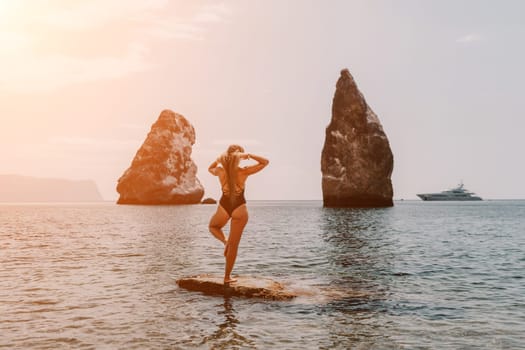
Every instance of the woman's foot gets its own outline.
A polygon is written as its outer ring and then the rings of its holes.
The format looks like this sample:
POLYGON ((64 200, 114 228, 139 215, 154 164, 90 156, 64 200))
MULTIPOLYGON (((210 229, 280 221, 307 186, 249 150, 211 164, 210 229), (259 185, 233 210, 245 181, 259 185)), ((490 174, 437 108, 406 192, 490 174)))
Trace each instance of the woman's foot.
POLYGON ((236 278, 228 277, 229 278, 224 278, 224 284, 229 284, 234 283, 238 280, 236 278))

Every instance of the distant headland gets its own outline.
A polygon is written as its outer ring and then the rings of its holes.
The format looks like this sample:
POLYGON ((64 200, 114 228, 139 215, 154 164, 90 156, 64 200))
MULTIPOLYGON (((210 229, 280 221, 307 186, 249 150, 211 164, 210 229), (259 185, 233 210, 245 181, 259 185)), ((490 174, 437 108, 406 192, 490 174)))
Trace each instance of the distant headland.
POLYGON ((90 180, 72 180, 49 178, 44 178, 16 175, 0 175, 0 202, 94 202, 103 200, 95 182, 90 180))

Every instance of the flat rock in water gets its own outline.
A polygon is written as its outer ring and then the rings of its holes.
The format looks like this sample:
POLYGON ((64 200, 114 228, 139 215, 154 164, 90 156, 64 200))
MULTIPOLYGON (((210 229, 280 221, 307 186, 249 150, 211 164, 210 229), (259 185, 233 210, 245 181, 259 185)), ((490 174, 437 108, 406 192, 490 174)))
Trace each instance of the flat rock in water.
POLYGON ((285 290, 282 284, 267 278, 244 276, 236 276, 237 282, 224 285, 222 276, 206 274, 202 275, 186 277, 177 280, 177 284, 182 288, 193 291, 199 291, 206 294, 215 295, 236 296, 254 298, 260 298, 276 300, 289 300, 297 296, 290 291, 285 290))

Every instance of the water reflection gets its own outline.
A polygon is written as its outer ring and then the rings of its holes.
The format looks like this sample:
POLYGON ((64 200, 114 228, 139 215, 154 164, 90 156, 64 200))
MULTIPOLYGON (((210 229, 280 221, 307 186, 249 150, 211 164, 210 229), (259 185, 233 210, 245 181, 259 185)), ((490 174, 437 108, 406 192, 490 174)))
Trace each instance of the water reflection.
POLYGON ((322 307, 323 311, 333 316, 339 314, 346 320, 343 329, 340 324, 328 326, 328 330, 334 340, 333 346, 341 346, 341 333, 345 342, 372 345, 384 337, 386 325, 381 323, 379 315, 387 311, 386 302, 390 294, 389 287, 396 255, 393 246, 392 230, 389 226, 390 209, 343 209, 323 208, 321 218, 321 227, 322 237, 326 244, 326 256, 332 268, 328 272, 330 288, 341 291, 345 296, 334 300, 322 307), (351 319, 342 315, 352 314, 351 319))
POLYGON ((224 297, 224 302, 217 305, 219 315, 224 317, 222 322, 218 324, 217 330, 211 335, 204 338, 201 344, 209 344, 211 349, 226 349, 249 348, 255 348, 255 342, 239 333, 237 326, 239 325, 239 321, 237 317, 237 313, 234 307, 232 297, 224 297))
POLYGON ((334 265, 334 283, 340 283, 354 287, 380 290, 386 287, 383 278, 392 275, 393 265, 395 261, 394 238, 391 233, 392 229, 389 225, 390 209, 340 209, 324 208, 322 213, 321 220, 322 237, 328 245, 327 255, 330 262, 334 265))

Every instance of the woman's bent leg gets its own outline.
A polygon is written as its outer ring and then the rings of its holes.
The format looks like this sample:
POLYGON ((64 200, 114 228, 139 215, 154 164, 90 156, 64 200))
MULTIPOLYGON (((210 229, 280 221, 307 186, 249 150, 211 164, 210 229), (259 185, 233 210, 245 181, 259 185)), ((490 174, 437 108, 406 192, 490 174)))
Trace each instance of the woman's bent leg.
POLYGON ((245 204, 240 206, 241 207, 236 208, 232 214, 231 226, 225 253, 226 260, 224 282, 227 283, 233 281, 230 275, 234 265, 237 255, 238 248, 242 233, 247 223, 248 219, 248 212, 245 204))
POLYGON ((229 219, 229 216, 225 209, 220 206, 218 206, 216 213, 212 217, 209 224, 209 230, 213 235, 216 238, 224 244, 228 242, 227 241, 223 232, 222 229, 225 226, 229 219))

